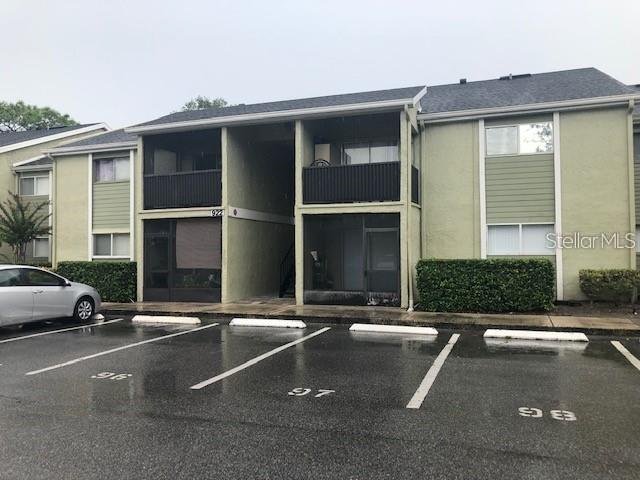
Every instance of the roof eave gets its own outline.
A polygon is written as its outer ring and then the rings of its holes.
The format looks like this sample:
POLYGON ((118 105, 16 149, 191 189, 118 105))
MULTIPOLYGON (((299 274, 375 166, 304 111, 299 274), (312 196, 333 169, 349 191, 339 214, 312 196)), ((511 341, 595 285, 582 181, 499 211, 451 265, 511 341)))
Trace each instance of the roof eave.
POLYGON ((523 113, 545 113, 554 111, 612 106, 619 104, 624 105, 633 100, 640 100, 640 95, 626 94, 619 95, 570 100, 521 105, 464 110, 445 112, 418 114, 418 120, 424 123, 436 123, 477 119, 503 115, 523 113))
POLYGON ((45 154, 41 154, 34 157, 27 159, 15 162, 12 164, 12 168, 15 168, 27 165, 39 160, 40 160, 46 157, 46 155, 45 154))
POLYGON ((212 127, 219 127, 229 125, 260 123, 276 120, 290 120, 339 114, 367 113, 395 110, 401 110, 406 105, 415 106, 415 99, 422 97, 416 97, 386 101, 360 103, 356 104, 325 107, 320 107, 301 109, 238 115, 185 121, 142 126, 136 126, 125 128, 125 132, 137 134, 149 134, 212 127))
POLYGON ((88 133, 96 130, 103 129, 109 131, 110 129, 106 123, 99 123, 98 124, 67 131, 56 134, 48 135, 25 141, 7 145, 0 147, 0 153, 3 153, 44 143, 51 141, 65 138, 84 133, 88 133))
POLYGON ((137 142, 124 142, 100 144, 76 146, 77 147, 58 147, 45 152, 50 155, 55 156, 78 154, 86 153, 103 152, 137 149, 137 142))
POLYGON ((20 172, 46 171, 51 170, 52 170, 53 166, 53 163, 47 163, 49 164, 39 165, 26 165, 12 168, 12 171, 17 173, 20 172))

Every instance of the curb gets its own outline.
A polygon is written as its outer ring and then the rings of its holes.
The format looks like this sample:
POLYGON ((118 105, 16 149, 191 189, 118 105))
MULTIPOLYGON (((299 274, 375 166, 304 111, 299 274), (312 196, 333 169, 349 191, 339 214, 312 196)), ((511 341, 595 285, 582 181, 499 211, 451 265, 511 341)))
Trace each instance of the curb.
POLYGON ((408 326, 394 325, 372 324, 355 323, 348 329, 353 332, 372 333, 403 334, 409 334, 428 335, 437 336, 438 332, 435 328, 431 327, 408 326))
MULTIPOLYGON (((302 320, 308 324, 317 324, 350 325, 355 323, 425 327, 432 327, 451 330, 455 329, 475 331, 483 331, 489 329, 502 329, 537 330, 555 332, 580 332, 589 335, 614 336, 640 336, 640 329, 581 327, 564 326, 560 327, 533 325, 525 325, 513 323, 502 323, 498 320, 492 321, 489 315, 483 316, 474 314, 467 317, 462 314, 443 314, 433 313, 433 317, 426 319, 407 320, 390 318, 382 319, 373 319, 363 316, 356 316, 344 317, 324 315, 307 316, 279 314, 250 314, 214 312, 198 312, 199 318, 204 321, 230 321, 234 318, 254 318, 269 319, 302 320), (487 323, 480 324, 475 321, 480 317, 490 319, 487 323)), ((103 309, 103 313, 108 315, 129 316, 141 315, 141 311, 136 309, 103 309)), ((147 315, 166 315, 171 312, 176 317, 187 316, 187 313, 148 310, 143 313, 147 315)))
POLYGON ((201 323, 200 319, 196 317, 180 316, 149 315, 143 315, 137 314, 131 319, 132 323, 153 324, 182 324, 197 325, 201 323))
POLYGON ((484 334, 484 338, 501 339, 533 340, 564 341, 587 342, 589 341, 587 337, 584 333, 577 332, 557 331, 547 331, 496 329, 487 329, 484 334))
POLYGON ((283 328, 303 329, 307 327, 303 321, 297 320, 270 319, 268 318, 244 318, 234 317, 229 324, 229 326, 248 327, 260 327, 283 328))

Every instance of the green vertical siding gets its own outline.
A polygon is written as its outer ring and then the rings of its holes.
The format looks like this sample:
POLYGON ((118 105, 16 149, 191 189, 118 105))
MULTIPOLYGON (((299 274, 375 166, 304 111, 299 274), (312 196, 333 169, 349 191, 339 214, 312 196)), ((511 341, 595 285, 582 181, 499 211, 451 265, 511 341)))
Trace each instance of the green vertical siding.
POLYGON ((128 229, 130 226, 130 186, 129 182, 117 182, 115 183, 97 183, 93 185, 93 228, 98 229, 128 229))
POLYGON ((554 185, 554 173, 553 154, 529 155, 487 157, 485 163, 486 205, 487 223, 504 223, 555 222, 554 185))
MULTIPOLYGON (((23 202, 29 204, 29 205, 33 204, 35 206, 42 203, 49 202, 49 196, 45 195, 37 196, 25 196, 21 195, 20 197, 23 202)), ((49 211, 48 207, 41 210, 44 215, 48 215, 49 211)))

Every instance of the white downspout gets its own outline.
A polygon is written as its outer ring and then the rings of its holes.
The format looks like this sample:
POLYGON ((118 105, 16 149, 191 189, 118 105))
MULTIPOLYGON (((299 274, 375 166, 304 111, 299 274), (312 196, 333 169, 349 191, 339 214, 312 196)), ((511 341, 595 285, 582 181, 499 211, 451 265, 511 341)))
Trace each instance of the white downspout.
POLYGON ((407 213, 407 242, 408 246, 407 251, 407 264, 408 286, 408 305, 407 312, 414 312, 413 283, 411 263, 411 199, 412 151, 412 126, 407 107, 405 104, 405 112, 407 127, 406 131, 407 151, 406 166, 407 176, 405 198, 407 213))

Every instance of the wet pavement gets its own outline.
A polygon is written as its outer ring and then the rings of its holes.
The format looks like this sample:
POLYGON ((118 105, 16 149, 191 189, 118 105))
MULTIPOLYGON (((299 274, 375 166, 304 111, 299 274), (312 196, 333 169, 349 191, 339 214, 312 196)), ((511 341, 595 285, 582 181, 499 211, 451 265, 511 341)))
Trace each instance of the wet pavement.
POLYGON ((401 479, 405 478, 640 479, 640 372, 632 361, 640 357, 640 338, 589 336, 589 343, 499 340, 484 340, 481 331, 441 331, 437 337, 349 332, 346 327, 315 325, 304 330, 236 327, 206 323, 200 327, 132 325, 127 319, 79 329, 69 322, 0 330, 0 479, 185 478, 262 479, 303 478, 401 479), (632 357, 625 357, 611 342, 619 342, 632 357), (418 396, 417 408, 407 408, 418 396), (431 376, 430 389, 422 387, 431 376))

